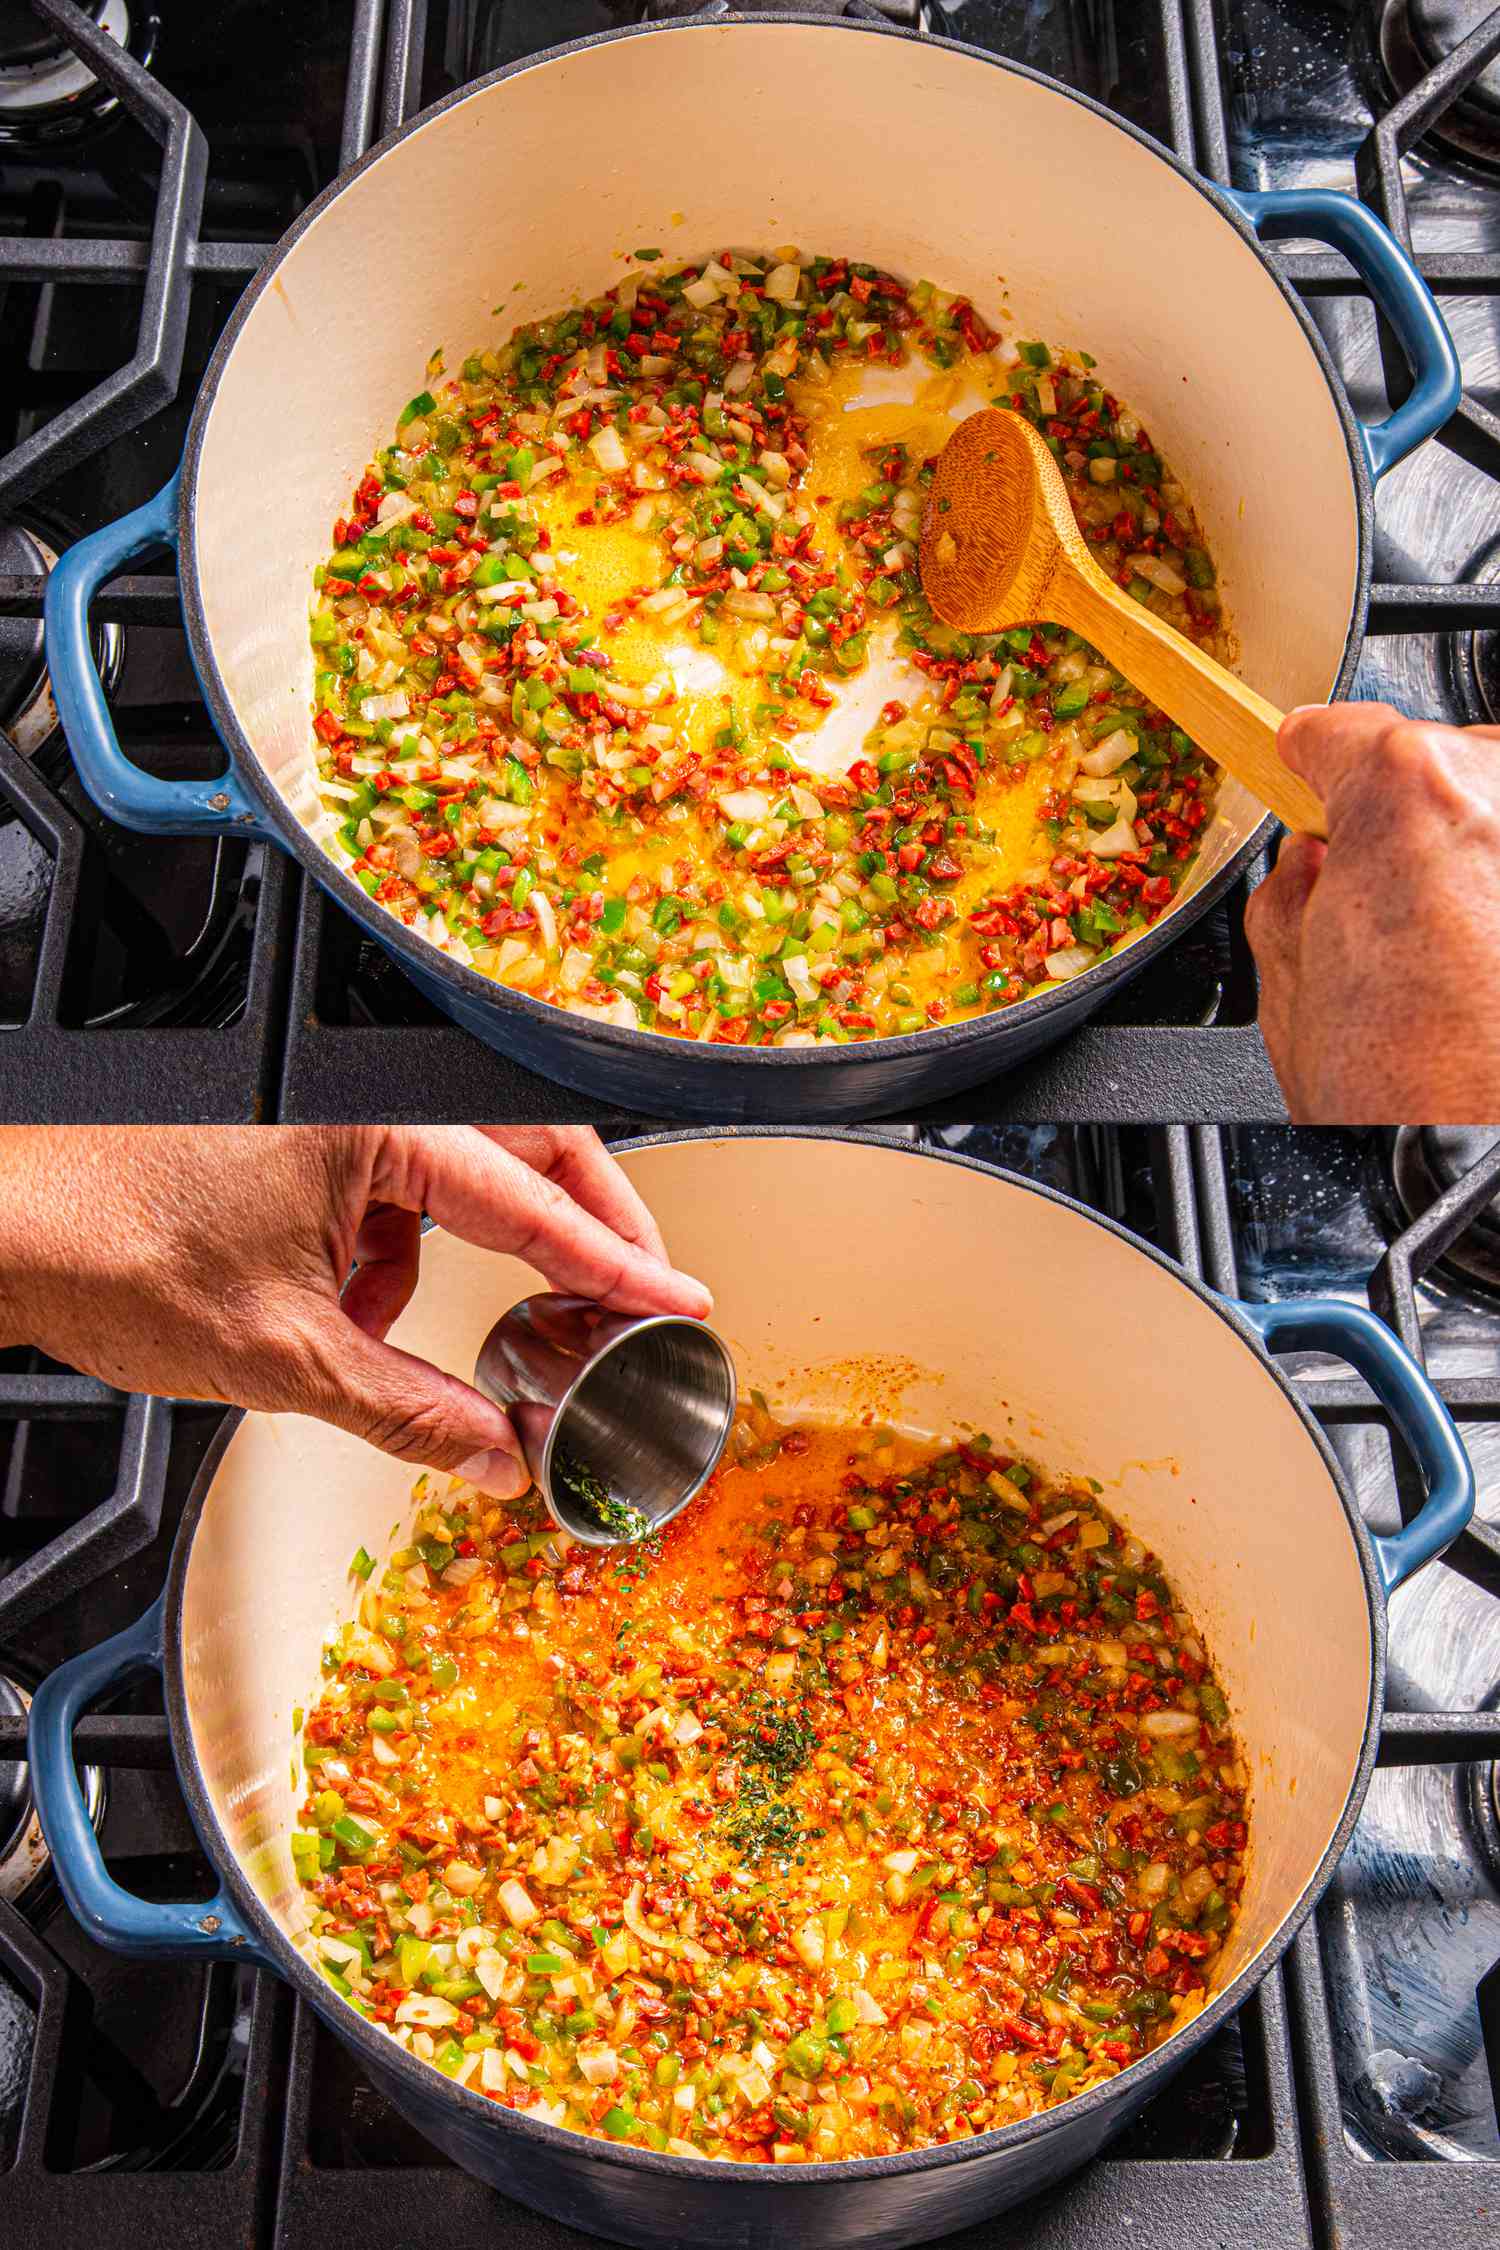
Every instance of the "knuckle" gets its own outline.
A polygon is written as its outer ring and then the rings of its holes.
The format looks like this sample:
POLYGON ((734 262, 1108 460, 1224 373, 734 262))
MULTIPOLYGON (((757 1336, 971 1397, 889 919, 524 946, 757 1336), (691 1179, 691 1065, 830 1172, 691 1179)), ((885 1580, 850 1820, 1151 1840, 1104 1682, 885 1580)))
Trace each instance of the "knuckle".
POLYGON ((445 1428, 441 1408, 424 1403, 414 1406, 391 1403, 372 1407, 363 1434, 378 1449, 404 1461, 439 1467, 447 1466, 464 1451, 445 1428))
POLYGON ((1383 780, 1388 786, 1385 809, 1387 821, 1403 829, 1420 820, 1438 824, 1443 833, 1477 849, 1492 851, 1500 831, 1500 807, 1490 780, 1491 759, 1461 731, 1419 721, 1403 720, 1389 730, 1382 743, 1383 780))
POLYGON ((572 1207, 572 1200, 564 1188, 544 1173, 528 1168, 516 1183, 515 1192, 517 1207, 518 1235, 516 1255, 530 1260, 555 1234, 558 1223, 572 1207))
POLYGON ((1388 776, 1399 785, 1408 786, 1425 783, 1445 769, 1448 737, 1441 727, 1408 719, 1399 719, 1383 730, 1375 747, 1376 758, 1388 776))

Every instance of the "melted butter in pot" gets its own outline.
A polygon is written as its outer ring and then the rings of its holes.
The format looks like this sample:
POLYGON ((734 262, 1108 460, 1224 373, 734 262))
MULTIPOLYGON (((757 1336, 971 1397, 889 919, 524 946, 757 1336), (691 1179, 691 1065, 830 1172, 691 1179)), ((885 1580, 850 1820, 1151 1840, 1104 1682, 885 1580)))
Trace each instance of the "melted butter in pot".
MULTIPOLYGON (((665 688, 658 715, 689 747, 706 756, 733 713, 749 729, 765 688, 733 655, 677 628, 659 626, 638 604, 664 582, 661 540, 629 523, 579 523, 577 487, 545 494, 537 508, 561 557, 560 583, 590 617, 627 688, 665 688)), ((809 426, 809 464, 800 482, 817 518, 819 549, 836 557, 844 547, 837 510, 871 481, 870 449, 900 444, 922 459, 934 457, 962 418, 988 402, 1002 378, 994 363, 984 358, 953 372, 935 374, 917 359, 902 366, 844 366, 820 381, 793 384, 791 394, 809 426)), ((785 747, 806 774, 843 777, 892 700, 910 706, 930 693, 931 683, 898 647, 895 619, 876 618, 869 630, 867 662, 847 681, 831 681, 832 709, 813 715, 785 747)), ((981 784, 976 810, 994 835, 993 859, 971 872, 952 893, 960 912, 996 888, 1044 872, 1051 850, 1039 827, 1040 805, 1057 778, 1048 761, 981 784)), ((647 871, 695 844, 698 823, 691 821, 637 849, 608 853, 612 879, 647 871)))

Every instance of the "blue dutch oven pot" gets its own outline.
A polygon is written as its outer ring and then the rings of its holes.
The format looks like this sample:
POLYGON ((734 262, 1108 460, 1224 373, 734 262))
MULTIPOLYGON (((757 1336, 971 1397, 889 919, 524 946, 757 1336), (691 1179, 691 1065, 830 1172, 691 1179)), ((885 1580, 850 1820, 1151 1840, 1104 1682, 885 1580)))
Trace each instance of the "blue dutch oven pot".
POLYGON ((1084 1020, 1219 898, 1270 832, 1266 812, 1239 784, 1225 783, 1186 894, 1152 930, 1090 970, 995 1014, 902 1037, 756 1049, 684 1041, 548 1006, 466 967, 379 907, 316 841, 308 600, 333 520, 437 340, 470 350, 497 294, 502 325, 618 279, 627 246, 667 238, 687 253, 720 243, 796 238, 932 277, 994 309, 1002 272, 1026 329, 1089 347, 1186 481, 1213 543, 1247 678, 1282 708, 1347 690, 1367 613, 1374 484, 1450 418, 1461 395, 1457 356, 1436 304, 1409 256, 1362 203, 1326 189, 1246 195, 1207 183, 1158 143, 1080 94, 975 48, 861 20, 775 15, 657 23, 563 46, 485 78, 413 120, 318 197, 273 252, 227 324, 198 396, 181 471, 147 505, 72 547, 49 583, 45 628, 56 697, 80 776, 107 815, 142 832, 261 835, 286 850, 389 951, 436 1007, 531 1069, 601 1101, 660 1115, 771 1122, 895 1115, 1001 1072, 1084 1020), (122 752, 88 650, 90 597, 136 556, 175 548, 190 652, 229 763, 215 780, 193 783, 148 775, 122 752), (1347 256, 1385 317, 1412 371, 1409 395, 1382 421, 1357 417, 1314 324, 1260 241, 1310 236, 1347 256), (909 148, 947 150, 941 199, 891 156, 893 130, 909 148), (630 163, 585 161, 629 129, 630 163), (523 214, 498 179, 532 183, 523 214))
MULTIPOLYGON (((1203 2012, 1118 2076, 1052 2109, 971 2139, 878 2159, 779 2166, 730 2165, 586 2137, 496 2105, 404 2050, 333 1991, 297 1940, 299 1904, 287 1840, 305 1785, 287 1771, 296 1750, 293 1709, 314 1699, 323 1635, 350 1604, 348 1557, 361 1544, 380 1554, 407 1507, 411 1471, 321 1423, 254 1414, 228 1418, 184 1513, 163 1597, 126 1633, 61 1665, 33 1698, 29 1752, 36 1803, 69 1907, 96 1942, 138 1956, 228 1958, 274 1969, 355 2052, 370 2081, 452 2158, 498 2188, 567 2222, 626 2242, 766 2250, 908 2245, 969 2225, 1057 2181, 1100 2149, 1247 1997, 1311 1912, 1353 1830, 1374 1763, 1383 1699, 1387 1600, 1462 1531, 1474 1508, 1474 1476, 1450 1415, 1421 1368, 1367 1308, 1332 1298, 1253 1306, 1217 1296, 1139 1240, 1073 1201, 983 1165, 862 1135, 754 1130, 638 1141, 621 1155, 677 1255, 716 1290, 715 1328, 789 1410, 846 1415, 872 1351, 888 1355, 897 1394, 875 1393, 881 1412, 937 1433, 982 1426, 1005 1448, 1007 1413, 1032 1456, 1104 1477, 1107 1502, 1160 1558, 1204 1634, 1228 1697, 1251 1793, 1245 1897, 1203 2012), (70 1737, 80 1715, 132 1674, 161 1675, 180 1784, 220 1888, 207 1903, 156 1904, 130 1895, 108 1872, 81 1797, 70 1737), (1368 1532, 1330 1445, 1272 1354, 1334 1353, 1367 1381, 1419 1469, 1426 1497, 1404 1529, 1368 1532)), ((456 1370, 469 1367, 497 1307, 535 1286, 526 1269, 434 1232, 425 1239, 422 1283, 393 1340, 456 1370)))

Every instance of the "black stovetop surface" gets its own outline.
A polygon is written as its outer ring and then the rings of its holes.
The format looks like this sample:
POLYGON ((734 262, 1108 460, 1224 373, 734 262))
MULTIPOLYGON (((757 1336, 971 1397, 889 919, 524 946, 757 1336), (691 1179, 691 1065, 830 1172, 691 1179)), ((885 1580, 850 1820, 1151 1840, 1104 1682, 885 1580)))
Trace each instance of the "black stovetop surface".
MULTIPOLYGON (((1124 1221, 1214 1285, 1265 1300, 1317 1291, 1368 1299, 1425 1360, 1463 1426, 1479 1478, 1475 1528, 1396 1599, 1380 1762, 1366 1810, 1323 1907, 1258 1993, 1092 2168, 962 2239, 978 2250, 1080 2250, 1150 2240, 1154 2250, 1198 2250, 1212 2242, 1318 2250, 1481 2250, 1500 2207, 1500 1851, 1494 1796, 1500 1708, 1500 1296, 1438 1260, 1458 1220, 1405 1222, 1386 1137, 1287 1129, 892 1127, 892 1132, 1011 1167, 1124 1221)), ((441 2159, 368 2084, 356 2060, 265 1972, 116 1960, 82 1937, 45 1871, 17 1896, 0 1848, 0 2240, 134 2250, 236 2244, 320 2250, 332 2240, 394 2250, 425 2240, 584 2250, 584 2238, 502 2199, 441 2159)), ((131 1400, 16 1353, 0 1359, 0 1674, 29 1689, 54 1663, 132 1622, 161 1589, 174 1530, 217 1417, 205 1409, 131 1400)), ((102 1776, 104 1851, 116 1878, 151 1897, 207 1896, 213 1887, 176 1786, 159 1702, 143 1689, 83 1724, 78 1749, 102 1776)), ((1292 1363, 1371 1523, 1389 1529, 1411 1496, 1382 1415, 1341 1365, 1309 1356, 1292 1363)), ((1460 1149, 1426 1148, 1467 1209, 1500 1211, 1500 1141, 1492 1130, 1460 1149)), ((0 1797, 20 1730, 0 1699, 0 1797)), ((1470 1242, 1489 1255, 1494 1216, 1470 1242)))
MULTIPOLYGON (((599 1117, 595 1108, 483 1047, 435 1013, 385 955, 272 848, 221 841, 144 839, 110 827, 86 799, 37 700, 38 539, 56 548, 148 498, 175 466, 200 375, 237 294, 288 222, 354 156, 420 105, 541 45, 642 18, 643 0, 94 0, 202 134, 206 185, 196 220, 191 199, 162 283, 180 313, 181 353, 159 353, 154 386, 120 410, 101 391, 139 350, 161 163, 151 132, 130 117, 85 115, 71 139, 16 143, 13 93, 0 66, 0 391, 0 509, 19 530, 0 537, 0 1114, 41 1118, 599 1117)), ((1249 185, 1357 184, 1411 234, 1461 343, 1468 394, 1462 416, 1381 488, 1375 596, 1359 687, 1434 714, 1482 716, 1500 600, 1487 581, 1494 533, 1500 170, 1429 135, 1381 172, 1394 99, 1375 30, 1382 0, 922 0, 923 23, 1053 73, 1114 107, 1219 178, 1249 185)), ((1281 1103, 1254 1025, 1255 978, 1243 934, 1243 886, 1059 1048, 952 1104, 952 1114, 1002 1119, 1279 1117, 1281 1103)), ((170 570, 151 564, 100 598, 117 724, 129 754, 159 773, 208 775, 222 762, 186 653, 170 570)), ((1361 406, 1378 408, 1385 380, 1374 313, 1337 257, 1286 250, 1361 406)), ((914 20, 918 0, 885 0, 898 20, 914 20)))

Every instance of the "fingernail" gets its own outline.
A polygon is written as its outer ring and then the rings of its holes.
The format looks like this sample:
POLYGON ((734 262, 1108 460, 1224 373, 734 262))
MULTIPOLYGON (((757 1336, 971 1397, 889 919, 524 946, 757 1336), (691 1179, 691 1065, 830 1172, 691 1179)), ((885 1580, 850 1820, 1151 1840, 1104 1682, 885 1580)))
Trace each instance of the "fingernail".
POLYGON ((528 1490, 532 1482, 530 1471, 519 1456, 502 1448, 492 1448, 475 1454, 459 1465, 454 1474, 492 1497, 502 1500, 515 1499, 528 1490))
POLYGON ((1291 707, 1284 716, 1288 719, 1326 712, 1329 706, 1325 703, 1313 703, 1291 707))

